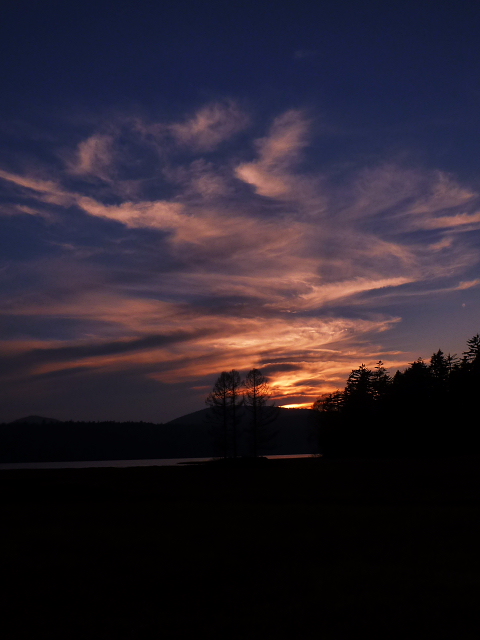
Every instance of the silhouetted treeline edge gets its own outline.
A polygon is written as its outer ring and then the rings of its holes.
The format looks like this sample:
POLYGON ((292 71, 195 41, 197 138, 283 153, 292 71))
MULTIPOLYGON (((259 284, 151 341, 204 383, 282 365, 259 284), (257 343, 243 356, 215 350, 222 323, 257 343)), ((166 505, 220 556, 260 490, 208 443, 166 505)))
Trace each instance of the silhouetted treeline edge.
POLYGON ((410 364, 405 371, 390 376, 380 360, 372 370, 363 365, 351 372, 344 390, 322 396, 313 406, 319 413, 319 450, 329 457, 350 456, 413 456, 462 455, 478 452, 477 435, 480 419, 479 405, 480 379, 480 334, 467 341, 467 350, 459 357, 438 350, 426 363, 421 357, 410 364))

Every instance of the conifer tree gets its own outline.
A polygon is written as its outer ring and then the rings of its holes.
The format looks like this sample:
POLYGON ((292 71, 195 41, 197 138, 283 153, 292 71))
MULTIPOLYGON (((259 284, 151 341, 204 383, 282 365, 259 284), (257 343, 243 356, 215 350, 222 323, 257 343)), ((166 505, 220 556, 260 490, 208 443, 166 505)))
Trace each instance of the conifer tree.
POLYGON ((380 359, 375 366, 374 370, 371 375, 371 382, 373 398, 377 402, 384 400, 388 392, 389 386, 391 385, 392 379, 389 375, 387 370, 384 366, 383 362, 380 359))
POLYGON ((361 364, 359 368, 352 371, 348 377, 346 386, 344 391, 345 399, 345 409, 349 412, 367 412, 371 407, 374 396, 373 377, 372 371, 367 368, 365 364, 361 364))
POLYGON ((443 352, 439 349, 436 353, 433 354, 430 360, 430 364, 429 368, 432 376, 437 383, 440 386, 446 382, 448 378, 449 372, 449 367, 448 362, 443 352))
POLYGON ((471 368, 480 368, 480 334, 477 334, 467 341, 468 350, 463 353, 465 357, 467 363, 473 367, 471 368))

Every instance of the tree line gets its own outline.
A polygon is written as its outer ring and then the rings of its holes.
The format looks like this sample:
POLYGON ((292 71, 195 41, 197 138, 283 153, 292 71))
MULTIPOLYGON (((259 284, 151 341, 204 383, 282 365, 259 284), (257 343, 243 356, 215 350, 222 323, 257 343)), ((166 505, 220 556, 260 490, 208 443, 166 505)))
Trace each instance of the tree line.
POLYGON ((230 457, 237 458, 241 452, 253 457, 257 457, 260 451, 275 434, 267 427, 274 421, 278 414, 278 409, 270 400, 272 394, 267 379, 260 370, 254 368, 248 372, 244 380, 237 370, 225 371, 220 374, 206 399, 206 403, 209 407, 208 418, 217 451, 221 457, 226 458, 230 457))
POLYGON ((313 408, 319 412, 319 447, 321 452, 327 455, 397 455, 469 453, 476 442, 476 432, 479 425, 479 404, 477 395, 480 390, 480 333, 467 341, 467 349, 461 356, 446 354, 440 349, 427 362, 420 358, 409 364, 406 370, 391 376, 380 360, 373 369, 367 368, 364 363, 350 373, 344 390, 324 395, 314 403, 313 408))

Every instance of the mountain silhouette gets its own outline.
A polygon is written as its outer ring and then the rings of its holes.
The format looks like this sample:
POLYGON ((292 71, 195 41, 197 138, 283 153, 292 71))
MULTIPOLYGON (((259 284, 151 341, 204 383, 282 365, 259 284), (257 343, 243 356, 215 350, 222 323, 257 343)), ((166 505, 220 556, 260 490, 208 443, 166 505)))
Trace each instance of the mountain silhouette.
MULTIPOLYGON (((316 429, 318 413, 310 409, 291 409, 277 408, 275 421, 265 426, 265 442, 258 452, 262 455, 275 455, 303 453, 315 453, 317 444, 316 429)), ((177 418, 167 423, 167 425, 175 425, 179 428, 186 429, 201 428, 205 438, 211 438, 211 432, 214 425, 211 419, 211 410, 207 408, 177 418)), ((239 455, 247 455, 248 451, 245 440, 244 435, 249 426, 249 414, 245 410, 240 414, 239 427, 239 455)))
POLYGON ((45 417, 34 415, 24 417, 13 421, 8 424, 47 424, 58 423, 62 421, 52 418, 45 417))
MULTIPOLYGON (((63 422, 37 416, 23 418, 8 424, 0 425, 0 462, 20 462, 143 459, 178 458, 208 458, 218 455, 212 435, 212 423, 208 419, 209 409, 204 409, 177 418, 165 424, 138 422, 63 422)), ((279 409, 276 419, 268 428, 273 435, 259 451, 260 455, 271 454, 316 453, 315 411, 305 409, 279 409)), ((248 421, 246 415, 240 425, 240 433, 247 427, 248 421)), ((247 449, 243 445, 239 447, 239 455, 247 455, 247 449)))

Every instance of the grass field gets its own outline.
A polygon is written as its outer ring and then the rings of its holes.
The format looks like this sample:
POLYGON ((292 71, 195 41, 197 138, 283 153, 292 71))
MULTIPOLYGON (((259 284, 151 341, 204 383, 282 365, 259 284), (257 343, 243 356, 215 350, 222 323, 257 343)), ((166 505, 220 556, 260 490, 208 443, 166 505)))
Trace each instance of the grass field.
POLYGON ((2 620, 3 638, 137 638, 141 637, 288 638, 478 638, 480 569, 479 462, 478 458, 434 460, 276 460, 256 468, 224 468, 211 466, 115 469, 5 471, 0 474, 0 498, 2 505, 1 573, 4 589, 2 620))

